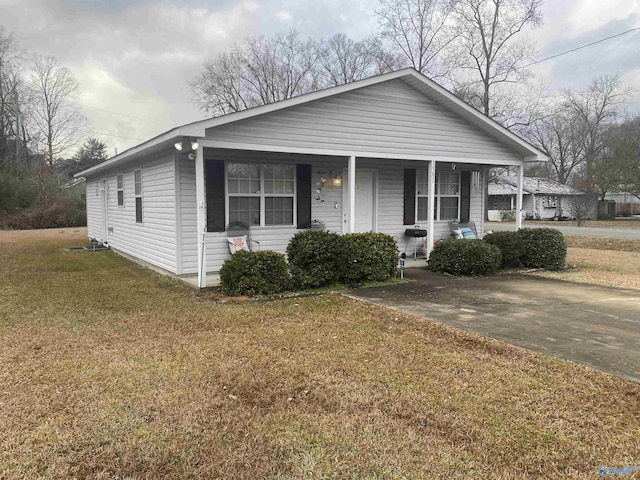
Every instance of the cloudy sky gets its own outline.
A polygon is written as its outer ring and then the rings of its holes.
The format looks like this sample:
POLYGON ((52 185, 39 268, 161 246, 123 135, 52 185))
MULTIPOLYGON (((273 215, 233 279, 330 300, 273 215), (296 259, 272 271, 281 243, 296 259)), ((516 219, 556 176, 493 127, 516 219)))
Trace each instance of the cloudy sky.
MULTIPOLYGON (((270 34, 293 26, 308 36, 323 37, 342 32, 354 38, 366 37, 376 30, 377 24, 374 16, 375 0, 41 0, 0 0, 0 24, 14 32, 21 46, 30 52, 52 55, 72 70, 81 86, 80 101, 92 123, 92 134, 106 142, 112 155, 115 147, 120 151, 178 125, 201 119, 204 115, 191 103, 187 82, 198 73, 204 59, 226 50, 249 34, 270 34)), ((546 0, 543 5, 545 25, 533 32, 542 58, 636 27, 640 27, 640 0, 546 0)), ((630 109, 632 113, 640 113, 640 30, 535 66, 535 73, 543 77, 554 88, 585 86, 594 77, 619 71, 625 84, 636 91, 630 109)))

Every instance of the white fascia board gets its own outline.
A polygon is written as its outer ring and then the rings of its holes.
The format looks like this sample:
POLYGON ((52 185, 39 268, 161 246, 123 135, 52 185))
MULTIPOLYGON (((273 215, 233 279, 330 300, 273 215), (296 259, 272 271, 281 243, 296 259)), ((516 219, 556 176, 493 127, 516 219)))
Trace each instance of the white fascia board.
POLYGON ((342 157, 347 158, 351 156, 358 158, 369 158, 380 159, 403 160, 432 161, 454 163, 462 163, 484 165, 509 166, 520 166, 524 163, 520 160, 509 160, 505 161, 480 158, 460 157, 425 155, 413 155, 358 151, 352 150, 348 151, 327 149, 320 149, 300 147, 285 147, 269 145, 226 142, 204 139, 198 142, 204 147, 231 150, 262 151, 267 152, 342 157))

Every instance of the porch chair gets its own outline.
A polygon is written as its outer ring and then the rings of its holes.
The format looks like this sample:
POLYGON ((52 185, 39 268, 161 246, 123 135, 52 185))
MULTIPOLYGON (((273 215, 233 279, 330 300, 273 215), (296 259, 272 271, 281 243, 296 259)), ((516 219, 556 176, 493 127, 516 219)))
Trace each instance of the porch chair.
POLYGON ((475 222, 470 220, 468 220, 461 222, 456 219, 449 221, 449 226, 451 237, 455 239, 478 239, 482 238, 482 234, 478 234, 475 222))
POLYGON ((232 255, 240 250, 249 251, 254 251, 252 244, 256 243, 258 252, 260 249, 260 242, 252 239, 250 227, 247 223, 241 222, 231 222, 226 226, 225 230, 227 233, 227 239, 229 250, 232 255))

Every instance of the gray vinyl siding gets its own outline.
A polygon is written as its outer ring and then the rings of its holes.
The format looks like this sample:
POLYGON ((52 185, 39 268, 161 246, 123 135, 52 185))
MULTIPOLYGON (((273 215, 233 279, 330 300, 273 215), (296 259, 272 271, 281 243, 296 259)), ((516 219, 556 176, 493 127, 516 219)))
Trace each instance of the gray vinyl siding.
POLYGON ((225 125, 208 129, 207 137, 219 142, 240 143, 278 147, 298 147, 348 152, 363 152, 377 154, 435 156, 506 161, 522 158, 522 154, 508 148, 468 122, 416 90, 399 78, 364 88, 225 125))
MULTIPOLYGON (((312 219, 324 221, 327 230, 342 233, 344 221, 343 187, 333 186, 328 181, 318 195, 315 190, 322 176, 328 177, 330 171, 334 170, 347 181, 344 171, 347 166, 347 158, 279 154, 239 151, 218 151, 214 158, 231 161, 293 163, 312 164, 312 219)), ((371 159, 356 159, 356 169, 375 169, 377 181, 377 231, 392 235, 397 241, 400 251, 413 252, 413 240, 403 236, 407 226, 403 225, 404 179, 404 168, 428 168, 424 162, 371 159)), ((181 253, 182 274, 197 273, 197 250, 195 170, 193 161, 182 160, 179 165, 180 179, 180 203, 182 224, 180 230, 182 246, 181 253)), ((284 253, 291 237, 300 230, 293 227, 253 227, 251 231, 252 238, 259 241, 261 250, 273 250, 284 253)), ((226 259, 230 257, 225 233, 206 233, 206 271, 217 272, 226 259)), ((472 189, 470 216, 476 223, 478 230, 482 229, 483 189, 472 189)), ((450 238, 448 221, 435 222, 434 240, 450 238)), ((458 171, 471 170, 479 166, 457 164, 458 171)), ((450 163, 438 162, 437 170, 451 170, 450 163)), ((421 222, 420 226, 427 229, 427 222, 421 222)), ((485 176, 480 179, 483 185, 485 176)))
POLYGON ((106 242, 107 238, 104 238, 104 229, 103 208, 101 186, 101 180, 92 180, 86 182, 86 198, 87 216, 88 238, 94 238, 100 242, 106 242))
MULTIPOLYGON (((156 156, 122 170, 114 170, 107 175, 96 178, 95 181, 107 180, 108 224, 112 230, 108 234, 108 241, 111 248, 132 256, 176 274, 176 224, 175 173, 174 154, 168 153, 156 156), (135 204, 134 170, 142 169, 142 197, 143 223, 136 223, 135 204), (124 186, 124 206, 117 206, 117 174, 123 174, 124 186)), ((93 184, 93 178, 87 185, 93 184)))

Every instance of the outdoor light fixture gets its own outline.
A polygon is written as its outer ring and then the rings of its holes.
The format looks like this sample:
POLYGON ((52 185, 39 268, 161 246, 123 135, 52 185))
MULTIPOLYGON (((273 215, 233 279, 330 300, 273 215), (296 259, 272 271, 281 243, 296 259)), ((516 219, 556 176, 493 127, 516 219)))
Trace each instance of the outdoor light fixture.
POLYGON ((182 140, 175 143, 174 144, 174 148, 179 151, 183 151, 185 143, 186 144, 190 144, 191 150, 195 150, 194 151, 198 149, 199 145, 198 141, 195 139, 191 139, 183 138, 182 140))
POLYGON ((338 175, 337 174, 335 170, 331 170, 330 172, 330 176, 332 183, 333 186, 341 186, 341 177, 338 175))

